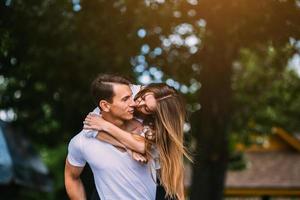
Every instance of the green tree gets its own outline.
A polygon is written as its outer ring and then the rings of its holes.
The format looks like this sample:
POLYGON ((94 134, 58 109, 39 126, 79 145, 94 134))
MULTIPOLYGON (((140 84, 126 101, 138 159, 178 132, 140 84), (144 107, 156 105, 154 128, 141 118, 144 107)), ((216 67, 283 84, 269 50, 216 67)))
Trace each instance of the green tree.
POLYGON ((276 126, 281 127, 293 133, 300 130, 300 127, 298 122, 300 106, 299 102, 300 80, 299 75, 285 62, 288 58, 292 58, 291 53, 293 53, 294 45, 290 43, 279 49, 275 49, 271 46, 264 47, 262 52, 254 52, 248 49, 241 50, 240 62, 235 62, 234 72, 232 77, 233 99, 234 105, 232 130, 239 139, 248 145, 249 141, 248 135, 252 132, 266 134, 270 133, 272 127, 276 126), (282 56, 287 57, 282 60, 282 56))

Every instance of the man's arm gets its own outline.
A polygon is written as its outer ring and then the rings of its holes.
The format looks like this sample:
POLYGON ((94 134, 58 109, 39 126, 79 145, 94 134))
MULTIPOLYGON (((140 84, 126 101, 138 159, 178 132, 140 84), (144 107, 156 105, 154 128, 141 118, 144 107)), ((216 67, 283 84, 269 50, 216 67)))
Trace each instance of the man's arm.
POLYGON ((83 167, 76 167, 70 164, 68 160, 66 158, 65 169, 65 174, 64 172, 65 180, 65 184, 66 190, 68 195, 71 200, 86 200, 86 196, 83 184, 82 183, 80 177, 81 172, 82 174, 83 167))

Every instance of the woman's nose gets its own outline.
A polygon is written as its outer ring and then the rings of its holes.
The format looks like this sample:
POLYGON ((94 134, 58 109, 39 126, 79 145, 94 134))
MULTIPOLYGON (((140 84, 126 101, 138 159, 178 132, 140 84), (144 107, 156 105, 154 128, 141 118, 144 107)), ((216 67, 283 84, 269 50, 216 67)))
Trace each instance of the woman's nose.
POLYGON ((142 98, 139 98, 135 100, 136 106, 139 106, 140 102, 141 104, 142 98))

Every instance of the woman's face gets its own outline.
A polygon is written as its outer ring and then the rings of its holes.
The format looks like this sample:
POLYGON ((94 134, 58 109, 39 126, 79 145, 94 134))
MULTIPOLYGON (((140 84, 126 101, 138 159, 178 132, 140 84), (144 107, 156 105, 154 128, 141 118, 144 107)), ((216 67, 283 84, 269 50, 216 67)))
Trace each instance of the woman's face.
POLYGON ((157 104, 157 100, 155 98, 153 93, 152 92, 148 92, 146 93, 137 99, 135 100, 136 106, 136 110, 145 115, 149 115, 153 113, 155 111, 157 104))

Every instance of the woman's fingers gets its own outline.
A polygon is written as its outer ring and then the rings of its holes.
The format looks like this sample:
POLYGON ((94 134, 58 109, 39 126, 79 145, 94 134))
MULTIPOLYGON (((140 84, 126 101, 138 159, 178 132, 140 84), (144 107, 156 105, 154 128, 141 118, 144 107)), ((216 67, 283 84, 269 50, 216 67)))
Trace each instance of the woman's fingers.
POLYGON ((100 116, 94 113, 91 112, 87 115, 92 116, 100 116))
POLYGON ((86 118, 84 121, 88 123, 96 123, 98 121, 92 118, 86 118))
POLYGON ((84 124, 83 129, 91 129, 89 125, 85 125, 84 124))
POLYGON ((91 113, 89 113, 86 117, 85 119, 90 119, 90 120, 95 118, 99 118, 99 116, 95 114, 91 113))
POLYGON ((100 118, 100 116, 96 114, 92 113, 89 113, 87 116, 87 117, 92 118, 100 118))
MULTIPOLYGON (((90 123, 94 123, 94 124, 98 122, 99 124, 99 119, 98 119, 91 117, 93 118, 87 117, 86 116, 85 121, 90 123)), ((101 121, 100 120, 100 122, 101 122, 101 121)))
POLYGON ((92 124, 90 122, 85 120, 83 123, 85 125, 91 126, 90 125, 92 124))
POLYGON ((139 158, 137 153, 133 152, 132 155, 133 159, 137 161, 139 161, 139 158))
POLYGON ((85 125, 88 125, 90 129, 91 127, 95 130, 100 130, 102 129, 101 122, 98 121, 93 119, 84 119, 86 120, 82 123, 85 125))
POLYGON ((97 127, 96 127, 92 125, 85 125, 84 124, 83 129, 92 130, 98 131, 97 127))
POLYGON ((143 156, 141 156, 141 162, 145 162, 144 163, 146 162, 146 158, 143 156))
POLYGON ((133 159, 137 161, 142 163, 146 163, 147 161, 147 159, 142 155, 138 153, 134 152, 132 155, 133 159))

